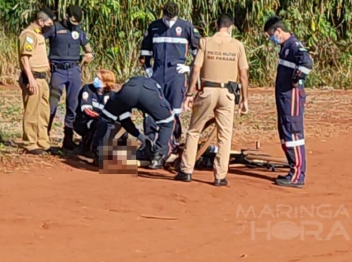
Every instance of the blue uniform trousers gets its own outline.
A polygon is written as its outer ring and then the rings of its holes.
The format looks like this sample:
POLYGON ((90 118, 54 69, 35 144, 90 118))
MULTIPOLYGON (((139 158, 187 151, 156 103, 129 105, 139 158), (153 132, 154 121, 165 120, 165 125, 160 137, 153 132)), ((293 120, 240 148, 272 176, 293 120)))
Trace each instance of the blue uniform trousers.
MULTIPOLYGON (((166 99, 170 104, 173 110, 175 118, 175 126, 173 132, 174 139, 172 140, 175 141, 181 138, 182 132, 182 127, 180 117, 181 112, 182 114, 182 104, 184 100, 185 96, 186 88, 186 78, 185 74, 179 74, 176 70, 176 66, 172 66, 165 70, 161 69, 157 70, 153 73, 152 78, 162 87, 163 93, 166 99)), ((149 115, 145 116, 143 126, 145 134, 153 140, 155 140, 156 126, 155 120, 149 115)))
POLYGON ((284 88, 276 87, 276 101, 278 120, 278 129, 282 147, 290 166, 290 170, 288 176, 293 183, 304 182, 306 170, 306 153, 305 148, 303 115, 304 113, 304 106, 306 99, 305 91, 303 86, 292 88, 284 88))
POLYGON ((67 69, 56 69, 54 68, 51 76, 50 91, 50 110, 51 115, 49 127, 49 133, 51 128, 52 123, 55 116, 58 104, 63 93, 64 86, 66 86, 66 112, 65 119, 64 123, 67 128, 73 129, 73 124, 76 114, 76 108, 78 104, 78 95, 81 88, 81 70, 79 66, 75 66, 67 69))

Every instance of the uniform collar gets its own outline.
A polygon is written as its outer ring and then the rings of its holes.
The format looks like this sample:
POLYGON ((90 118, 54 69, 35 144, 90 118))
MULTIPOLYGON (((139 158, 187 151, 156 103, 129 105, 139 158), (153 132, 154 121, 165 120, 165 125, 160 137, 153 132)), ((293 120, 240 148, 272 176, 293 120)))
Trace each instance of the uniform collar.
POLYGON ((282 46, 284 48, 291 44, 295 39, 295 38, 294 34, 290 34, 292 35, 286 40, 282 46))
POLYGON ((30 28, 34 30, 35 32, 39 34, 42 33, 42 29, 37 23, 33 22, 30 24, 30 28))

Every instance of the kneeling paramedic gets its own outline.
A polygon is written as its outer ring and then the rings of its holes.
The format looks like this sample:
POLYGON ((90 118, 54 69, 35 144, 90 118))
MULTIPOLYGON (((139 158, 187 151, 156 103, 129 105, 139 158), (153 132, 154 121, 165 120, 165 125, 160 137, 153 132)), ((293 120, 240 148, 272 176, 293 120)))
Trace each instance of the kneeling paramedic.
POLYGON ((109 138, 111 130, 108 127, 116 121, 120 122, 122 127, 130 134, 138 139, 142 144, 139 150, 141 150, 148 145, 148 141, 153 144, 148 137, 141 133, 135 126, 131 119, 131 110, 135 108, 149 115, 154 119, 159 128, 158 133, 158 137, 154 146, 155 150, 150 159, 152 163, 148 166, 153 169, 163 168, 165 162, 171 153, 172 147, 171 143, 174 124, 174 115, 170 105, 163 95, 160 85, 153 79, 141 76, 130 78, 111 98, 110 98, 101 113, 96 132, 93 138, 93 144, 92 148, 95 159, 95 165, 99 165, 99 161, 103 158, 102 150, 103 143, 109 138))
POLYGON ((264 26, 264 30, 269 36, 271 41, 281 46, 281 50, 279 56, 279 62, 276 79, 275 94, 278 119, 278 130, 281 143, 289 164, 291 167, 289 173, 285 176, 279 176, 276 180, 276 184, 283 186, 298 187, 303 187, 305 181, 306 163, 304 132, 303 120, 304 106, 306 98, 304 87, 305 79, 313 67, 313 63, 306 49, 301 42, 296 39, 294 35, 289 32, 284 22, 277 16, 270 17, 264 26))
MULTIPOLYGON (((113 94, 112 90, 115 86, 115 75, 110 70, 101 69, 97 74, 95 78, 93 83, 85 85, 81 90, 79 94, 78 100, 78 106, 76 110, 76 117, 74 123, 74 131, 81 136, 82 136, 81 149, 80 155, 94 158, 91 155, 91 146, 93 135, 95 132, 100 113, 104 106, 112 95, 113 94)), ((127 132, 124 136, 125 140, 126 139, 127 132)))

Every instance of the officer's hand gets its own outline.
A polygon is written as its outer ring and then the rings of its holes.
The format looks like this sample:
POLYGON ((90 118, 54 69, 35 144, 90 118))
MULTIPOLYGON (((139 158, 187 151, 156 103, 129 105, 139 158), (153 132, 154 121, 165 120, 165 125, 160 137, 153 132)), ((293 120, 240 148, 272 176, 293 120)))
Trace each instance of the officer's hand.
POLYGON ((153 141, 148 137, 141 133, 137 138, 142 144, 139 148, 139 150, 143 150, 147 144, 147 141, 149 141, 153 147, 153 141))
POLYGON ((150 77, 148 78, 152 77, 153 73, 153 69, 151 68, 146 68, 145 70, 147 74, 147 77, 150 77))
POLYGON ((85 53, 83 57, 83 61, 86 63, 90 63, 93 59, 93 54, 91 53, 85 53))
POLYGON ((242 115, 248 114, 249 111, 248 102, 247 100, 245 101, 242 100, 239 105, 239 114, 242 115))
POLYGON ((35 78, 31 78, 30 77, 28 86, 29 92, 29 94, 34 95, 38 94, 38 84, 35 78))
POLYGON ((190 67, 186 65, 182 64, 177 64, 177 68, 176 69, 179 74, 182 74, 190 72, 190 67))
POLYGON ((183 104, 183 110, 186 111, 191 111, 193 104, 193 99, 194 101, 193 97, 186 97, 183 104))

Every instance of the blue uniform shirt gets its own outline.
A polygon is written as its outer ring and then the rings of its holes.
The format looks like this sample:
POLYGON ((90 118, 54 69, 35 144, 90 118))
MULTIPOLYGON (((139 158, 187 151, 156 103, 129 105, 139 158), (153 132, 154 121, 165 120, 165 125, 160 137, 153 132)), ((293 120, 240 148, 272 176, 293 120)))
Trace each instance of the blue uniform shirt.
POLYGON ((143 40, 140 54, 145 57, 146 67, 150 67, 150 59, 154 58, 154 69, 161 67, 165 68, 176 65, 178 63, 184 64, 186 62, 186 58, 189 46, 195 55, 199 45, 199 41, 201 37, 197 29, 188 21, 178 18, 173 26, 170 28, 166 26, 162 19, 156 20, 150 24, 143 40))
POLYGON ((281 50, 279 56, 279 64, 277 69, 276 86, 277 91, 285 91, 292 88, 292 86, 298 83, 298 85, 304 85, 304 82, 307 76, 313 68, 313 63, 311 58, 309 54, 306 49, 301 42, 296 39, 294 35, 290 35, 292 36, 281 46, 281 50), (300 70, 300 74, 296 75, 296 70, 300 70))
POLYGON ((88 84, 84 86, 81 88, 78 98, 78 105, 76 111, 76 121, 88 121, 93 119, 92 117, 87 114, 86 115, 85 109, 89 109, 100 114, 105 105, 110 98, 114 92, 108 92, 104 94, 99 94, 93 84, 88 84))

